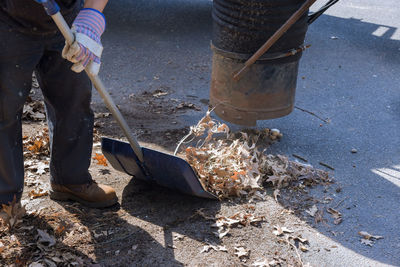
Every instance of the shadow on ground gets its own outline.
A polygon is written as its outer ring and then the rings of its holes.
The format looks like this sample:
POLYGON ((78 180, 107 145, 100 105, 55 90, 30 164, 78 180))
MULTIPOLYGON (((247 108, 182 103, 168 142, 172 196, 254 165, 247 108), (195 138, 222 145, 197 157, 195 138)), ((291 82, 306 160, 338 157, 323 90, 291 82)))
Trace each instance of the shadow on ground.
MULTIPOLYGON (((308 64, 306 73, 316 77, 310 82, 301 82, 300 85, 306 84, 308 88, 299 93, 300 105, 312 105, 314 110, 322 110, 333 118, 333 123, 319 127, 320 121, 309 119, 308 115, 296 111, 286 118, 270 121, 272 125, 288 133, 281 144, 272 147, 271 152, 289 153, 300 150, 311 160, 323 159, 335 163, 337 181, 343 185, 343 191, 335 196, 333 205, 346 198, 339 210, 344 214, 344 222, 337 226, 314 225, 310 220, 309 225, 316 227, 324 235, 356 253, 386 264, 398 264, 400 259, 398 254, 400 241, 395 226, 399 220, 398 205, 400 201, 399 174, 392 171, 392 182, 375 174, 371 169, 394 168, 400 163, 395 161, 399 154, 399 119, 400 107, 398 95, 393 89, 386 90, 384 95, 379 89, 366 86, 364 92, 352 90, 352 86, 360 87, 370 82, 370 78, 365 78, 364 70, 353 69, 373 63, 367 62, 363 52, 374 61, 378 60, 398 68, 400 42, 390 38, 397 29, 391 27, 381 36, 372 35, 381 25, 367 23, 357 19, 346 19, 325 15, 309 28, 308 40, 314 45, 303 55, 303 61, 308 64), (377 242, 372 249, 360 243, 357 232, 364 230, 386 236, 384 240, 377 242), (349 147, 360 146, 366 153, 356 158, 349 153, 349 147), (336 57, 342 66, 330 65, 323 60, 329 57, 336 57), (334 87, 324 77, 343 82, 334 87), (340 36, 336 44, 332 45, 331 35, 340 36), (379 138, 379 129, 386 129, 385 138, 379 138), (318 98, 328 99, 325 103, 318 103, 318 98), (378 108, 391 104, 391 110, 378 108), (387 143, 391 143, 393 148, 386 151, 387 143), (318 94, 310 91, 323 88, 318 94)), ((120 86, 130 86, 129 92, 137 92, 158 82, 152 79, 133 84, 148 71, 151 76, 166 67, 159 63, 172 59, 179 65, 165 74, 177 73, 178 80, 162 79, 163 83, 175 88, 175 95, 186 96, 185 88, 195 87, 200 81, 188 79, 192 72, 186 69, 186 62, 211 62, 210 53, 204 46, 211 37, 211 6, 209 1, 112 1, 107 11, 110 28, 106 42, 118 50, 115 54, 110 53, 104 57, 104 66, 110 65, 105 72, 115 76, 122 72, 122 80, 107 80, 112 92, 117 98, 117 102, 124 103, 120 96, 126 93, 120 86), (193 54, 188 54, 185 42, 192 44, 198 42, 202 46, 192 46, 193 54), (123 62, 117 73, 113 75, 115 62, 123 62), (163 44, 168 49, 174 47, 174 53, 162 50, 163 44), (132 44, 136 47, 132 50, 127 49, 132 44), (161 49, 153 54, 152 49, 161 49), (175 41, 179 43, 182 48, 177 47, 175 41), (126 61, 135 63, 126 65, 126 61)), ((149 187, 140 182, 132 180, 124 190, 121 207, 134 218, 162 228, 164 243, 157 242, 145 231, 123 219, 115 218, 116 222, 126 227, 128 232, 139 233, 120 242, 127 247, 140 243, 143 247, 139 256, 132 256, 132 261, 139 264, 150 264, 181 265, 174 258, 174 250, 167 247, 173 238, 172 232, 181 233, 199 241, 214 237, 210 235, 209 225, 198 219, 190 218, 197 209, 206 207, 212 216, 218 213, 221 204, 175 194, 165 189, 149 187), (155 254, 148 251, 160 251, 160 257, 150 258, 155 254)), ((180 115, 180 127, 187 127, 196 123, 204 113, 190 113, 190 115, 180 115)), ((195 94, 200 98, 208 98, 208 88, 202 82, 195 94)), ((140 124, 137 117, 131 120, 140 110, 125 112, 131 125, 140 124)), ((166 121, 164 117, 163 121, 155 119, 145 126, 151 131, 166 121)), ((95 254, 104 259, 106 264, 113 264, 104 257, 104 252, 99 248, 95 254)), ((323 252, 310 254, 310 259, 315 255, 314 262, 323 252)), ((321 190, 313 193, 318 197, 325 194, 321 190)))

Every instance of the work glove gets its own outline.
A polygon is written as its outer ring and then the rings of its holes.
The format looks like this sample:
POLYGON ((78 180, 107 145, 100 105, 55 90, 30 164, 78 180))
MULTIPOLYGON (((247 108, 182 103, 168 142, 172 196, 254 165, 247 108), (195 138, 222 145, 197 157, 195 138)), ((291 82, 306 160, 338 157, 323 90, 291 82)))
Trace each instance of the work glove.
POLYGON ((88 66, 87 71, 93 75, 97 75, 99 71, 101 62, 100 60, 103 48, 100 38, 105 29, 105 17, 100 11, 89 8, 83 8, 74 21, 71 29, 75 37, 75 42, 71 45, 66 43, 62 52, 62 57, 74 63, 71 68, 73 71, 78 73, 82 71, 88 66))

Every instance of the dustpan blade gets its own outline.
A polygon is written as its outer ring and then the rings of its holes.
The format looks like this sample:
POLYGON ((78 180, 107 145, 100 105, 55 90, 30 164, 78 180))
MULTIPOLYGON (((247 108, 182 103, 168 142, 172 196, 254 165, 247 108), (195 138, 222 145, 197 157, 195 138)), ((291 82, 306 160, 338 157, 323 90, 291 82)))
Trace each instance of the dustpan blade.
POLYGON ((113 139, 103 138, 102 141, 102 149, 103 153, 107 159, 115 169, 144 180, 157 183, 157 184, 183 193, 205 198, 216 199, 216 196, 204 190, 197 176, 190 165, 184 160, 178 157, 147 148, 142 148, 146 170, 151 174, 149 175, 145 175, 138 160, 131 147, 128 143, 113 139))

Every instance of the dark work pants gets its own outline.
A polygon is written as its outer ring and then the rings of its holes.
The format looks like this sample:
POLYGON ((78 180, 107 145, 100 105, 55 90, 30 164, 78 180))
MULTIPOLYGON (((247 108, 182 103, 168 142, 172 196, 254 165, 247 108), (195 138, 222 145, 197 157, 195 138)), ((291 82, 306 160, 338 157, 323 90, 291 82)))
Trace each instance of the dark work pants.
POLYGON ((84 72, 77 74, 70 70, 71 64, 60 56, 64 43, 61 36, 40 37, 27 35, 12 31, 6 26, 0 22, 0 204, 12 201, 14 195, 20 198, 23 190, 24 176, 21 117, 24 103, 30 92, 32 81, 32 71, 36 72, 44 98, 48 121, 51 149, 50 175, 52 182, 59 184, 83 184, 91 181, 91 177, 88 171, 91 157, 93 130, 93 113, 90 108, 91 96, 91 83, 84 72))

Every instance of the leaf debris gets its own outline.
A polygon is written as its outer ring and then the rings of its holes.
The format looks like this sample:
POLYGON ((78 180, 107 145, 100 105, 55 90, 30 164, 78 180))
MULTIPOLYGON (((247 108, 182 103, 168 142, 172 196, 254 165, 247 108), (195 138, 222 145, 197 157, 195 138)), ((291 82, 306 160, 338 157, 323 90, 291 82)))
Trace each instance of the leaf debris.
POLYGON ((44 105, 42 101, 32 100, 33 99, 29 96, 23 108, 22 118, 23 120, 38 121, 44 121, 46 117, 44 110, 44 105))
POLYGON ((334 224, 336 224, 336 225, 341 223, 342 221, 342 214, 338 211, 332 208, 328 208, 327 211, 327 212, 331 214, 331 215, 334 220, 334 224))
POLYGON ((373 241, 385 238, 382 236, 374 235, 367 233, 369 232, 363 231, 359 231, 358 234, 363 238, 360 241, 361 243, 372 247, 374 243, 373 241))
POLYGON ((291 161, 287 157, 280 155, 269 155, 260 150, 256 143, 262 138, 267 138, 271 141, 282 137, 282 134, 276 129, 266 129, 249 133, 243 132, 235 133, 231 133, 228 126, 213 119, 210 115, 211 111, 208 111, 204 117, 194 126, 190 127, 190 132, 179 143, 175 151, 175 155, 179 150, 181 145, 190 143, 197 139, 197 145, 193 146, 189 145, 181 151, 183 157, 194 169, 198 175, 205 190, 210 192, 222 199, 236 197, 251 197, 259 192, 264 190, 262 185, 266 182, 271 184, 279 189, 287 186, 294 181, 298 181, 306 185, 312 185, 331 182, 327 172, 314 169, 313 166, 291 161), (220 137, 225 135, 225 139, 220 137))
POLYGON ((8 205, 2 204, 2 208, 0 211, 0 217, 6 225, 7 225, 9 230, 11 229, 19 223, 22 222, 22 218, 25 214, 26 212, 25 207, 21 206, 20 202, 16 200, 16 196, 14 195, 13 201, 8 203, 10 204, 8 205))

